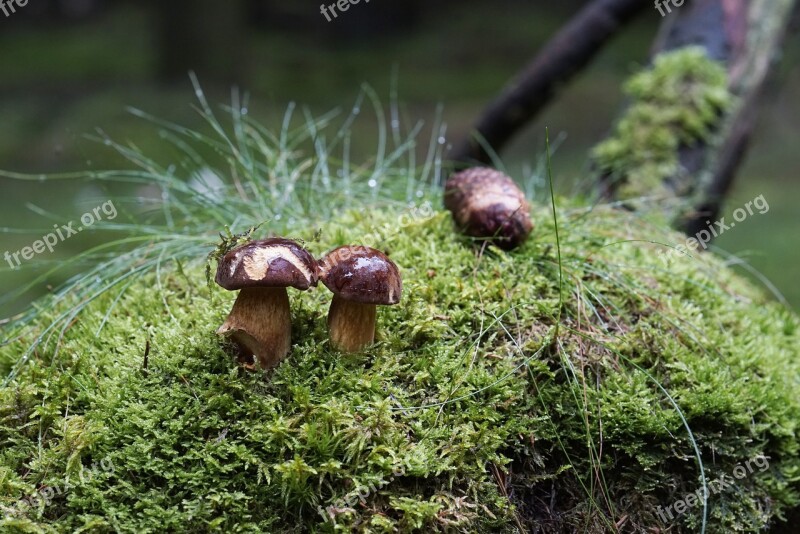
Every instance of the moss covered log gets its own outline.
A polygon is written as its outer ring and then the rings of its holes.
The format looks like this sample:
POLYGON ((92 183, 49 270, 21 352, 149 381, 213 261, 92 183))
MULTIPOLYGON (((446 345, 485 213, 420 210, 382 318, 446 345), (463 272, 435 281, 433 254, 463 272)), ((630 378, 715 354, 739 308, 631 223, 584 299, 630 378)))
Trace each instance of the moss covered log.
POLYGON ((702 497, 704 472, 708 493, 707 532, 756 532, 800 503, 800 367, 798 318, 767 300, 713 256, 660 258, 658 250, 681 239, 659 223, 610 209, 566 205, 560 212, 562 261, 559 266, 551 214, 543 208, 534 209, 535 234, 513 254, 487 249, 455 233, 447 213, 426 212, 411 218, 405 210, 372 207, 327 219, 322 235, 306 245, 316 255, 371 234, 403 271, 403 303, 379 313, 378 344, 364 353, 344 356, 330 349, 324 321, 331 295, 323 288, 292 296, 293 351, 278 369, 266 374, 245 372, 215 333, 235 296, 207 285, 199 261, 144 276, 123 292, 109 291, 88 304, 56 340, 41 344, 20 367, 19 356, 72 301, 41 309, 17 340, 0 349, 0 372, 15 376, 0 392, 0 532, 387 532, 642 531, 650 527, 695 533, 703 521, 702 497))

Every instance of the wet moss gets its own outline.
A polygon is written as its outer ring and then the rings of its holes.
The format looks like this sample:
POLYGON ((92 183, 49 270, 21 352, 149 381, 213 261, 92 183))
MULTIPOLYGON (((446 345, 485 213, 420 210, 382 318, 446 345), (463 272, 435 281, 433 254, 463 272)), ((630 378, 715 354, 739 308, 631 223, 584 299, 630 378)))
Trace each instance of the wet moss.
MULTIPOLYGON (((94 301, 72 322, 60 340, 41 345, 11 383, 0 391, 0 528, 9 532, 301 532, 402 532, 423 531, 512 532, 521 525, 546 531, 604 532, 615 523, 632 530, 658 526, 696 532, 702 518, 700 505, 670 519, 659 512, 701 487, 696 446, 709 481, 731 476, 738 465, 765 457, 769 468, 754 470, 709 498, 709 531, 756 531, 800 501, 800 453, 797 436, 800 413, 800 338, 797 317, 771 303, 712 256, 660 258, 652 241, 678 242, 680 237, 630 213, 568 205, 560 213, 564 285, 560 287, 553 223, 545 209, 534 211, 535 234, 518 252, 502 253, 456 235, 447 214, 435 212, 411 219, 398 210, 370 208, 333 217, 318 240, 308 244, 315 254, 371 235, 371 245, 387 250, 405 275, 403 303, 379 310, 379 344, 364 353, 346 356, 330 350, 324 320, 331 296, 324 288, 291 294, 294 344, 291 356, 268 375, 243 371, 214 332, 232 304, 235 295, 207 286, 201 261, 137 281, 123 294, 113 290, 94 301)), ((44 326, 64 309, 42 309, 38 320, 15 342, 0 349, 0 368, 5 374, 44 326)))
POLYGON ((625 92, 630 102, 610 137, 593 149, 593 156, 600 171, 606 174, 621 199, 631 199, 645 196, 668 197, 690 193, 679 161, 678 148, 712 141, 715 132, 734 99, 728 89, 728 78, 725 66, 710 59, 700 47, 687 47, 657 56, 652 66, 632 76, 625 86, 625 92))

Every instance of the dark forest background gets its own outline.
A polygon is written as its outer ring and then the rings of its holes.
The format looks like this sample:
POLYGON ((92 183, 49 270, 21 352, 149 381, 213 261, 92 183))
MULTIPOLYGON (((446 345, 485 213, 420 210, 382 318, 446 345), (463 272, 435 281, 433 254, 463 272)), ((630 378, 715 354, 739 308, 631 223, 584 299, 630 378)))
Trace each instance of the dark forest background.
MULTIPOLYGON (((575 0, 545 1, 501 0, 363 1, 330 23, 320 14, 319 2, 259 0, 148 0, 32 0, 9 18, 0 14, 0 169, 32 173, 49 173, 123 166, 119 156, 86 137, 98 128, 116 140, 131 142, 157 157, 166 147, 151 126, 125 111, 130 105, 171 121, 199 127, 188 71, 195 70, 211 102, 230 103, 232 85, 249 95, 249 112, 269 125, 278 125, 288 102, 295 101, 318 113, 337 107, 348 110, 365 82, 388 104, 394 87, 407 115, 433 122, 440 104, 451 142, 463 136, 484 105, 585 2, 575 0)), ((800 43, 795 24, 781 63, 769 87, 754 144, 729 201, 727 213, 763 193, 771 212, 753 217, 721 237, 716 245, 743 257, 775 283, 795 307, 800 307, 800 284, 796 283, 800 262, 800 181, 797 176, 800 169, 800 43)), ((512 173, 541 164, 545 125, 560 142, 554 158, 555 178, 561 193, 568 194, 589 168, 587 150, 605 135, 623 103, 621 81, 644 64, 662 18, 653 8, 621 35, 503 155, 512 173)), ((104 198, 96 186, 51 182, 40 184, 0 179, 0 227, 39 228, 53 225, 37 209, 58 213, 64 222, 81 216, 86 197, 104 198)), ((367 158, 374 145, 373 128, 366 128, 353 139, 355 152, 367 158)), ((27 245, 36 237, 4 233, 0 253, 27 245)), ((68 255, 87 246, 88 235, 60 244, 56 254, 68 255)), ((0 290, 25 282, 30 275, 18 272, 5 274, 0 290)))

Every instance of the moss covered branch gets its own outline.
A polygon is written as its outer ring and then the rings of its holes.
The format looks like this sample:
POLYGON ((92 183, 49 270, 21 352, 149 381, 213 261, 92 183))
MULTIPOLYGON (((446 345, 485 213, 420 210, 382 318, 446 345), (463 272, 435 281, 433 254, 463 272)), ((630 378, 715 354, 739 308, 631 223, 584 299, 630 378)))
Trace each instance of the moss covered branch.
POLYGON ((627 88, 633 101, 620 120, 612 137, 594 151, 607 196, 625 198, 639 194, 656 194, 689 199, 689 204, 678 224, 690 234, 716 217, 742 160, 755 124, 760 95, 779 51, 794 0, 697 0, 674 10, 668 18, 656 43, 652 70, 634 79, 627 88), (659 80, 665 86, 662 91, 654 82, 647 91, 646 83, 659 80), (674 62, 672 76, 666 69, 667 62, 674 62), (671 93, 667 101, 661 91, 671 93))

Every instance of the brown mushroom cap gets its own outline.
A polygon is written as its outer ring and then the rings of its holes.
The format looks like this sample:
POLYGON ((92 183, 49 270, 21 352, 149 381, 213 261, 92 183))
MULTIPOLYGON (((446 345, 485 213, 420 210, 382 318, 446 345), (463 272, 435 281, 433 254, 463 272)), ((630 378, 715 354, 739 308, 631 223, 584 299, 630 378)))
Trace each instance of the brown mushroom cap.
POLYGON ((270 238, 247 243, 230 251, 219 261, 215 281, 225 289, 233 291, 252 287, 291 287, 301 290, 306 290, 318 284, 316 261, 311 254, 295 241, 281 238, 270 238))
POLYGON ((481 167, 475 167, 455 174, 445 183, 444 206, 451 212, 456 223, 466 234, 473 237, 490 238, 501 248, 512 249, 523 243, 531 232, 530 206, 522 191, 510 177, 494 169, 481 167))
POLYGON ((378 305, 394 305, 400 301, 402 293, 402 280, 398 267, 382 252, 366 246, 342 246, 328 253, 318 262, 319 270, 319 278, 327 288, 340 298, 353 302, 378 305))

